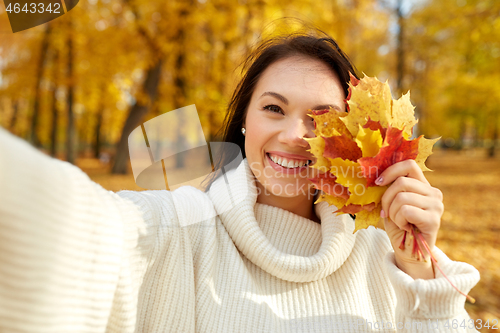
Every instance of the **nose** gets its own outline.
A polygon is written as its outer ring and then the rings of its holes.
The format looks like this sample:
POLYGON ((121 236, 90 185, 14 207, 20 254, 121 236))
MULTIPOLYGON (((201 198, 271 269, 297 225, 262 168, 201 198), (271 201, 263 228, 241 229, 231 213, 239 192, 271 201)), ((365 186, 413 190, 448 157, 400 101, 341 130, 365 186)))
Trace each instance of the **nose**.
POLYGON ((315 136, 313 132, 314 126, 312 120, 308 120, 307 122, 303 119, 296 118, 294 119, 290 119, 284 126, 278 137, 279 141, 283 143, 287 144, 292 147, 299 147, 308 148, 309 146, 308 142, 303 138, 310 138, 315 136))

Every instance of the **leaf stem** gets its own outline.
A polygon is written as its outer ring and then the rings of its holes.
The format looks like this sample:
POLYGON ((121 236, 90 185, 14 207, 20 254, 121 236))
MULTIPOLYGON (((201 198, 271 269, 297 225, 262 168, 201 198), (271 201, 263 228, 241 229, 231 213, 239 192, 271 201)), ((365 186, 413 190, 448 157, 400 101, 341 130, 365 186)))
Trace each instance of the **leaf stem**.
MULTIPOLYGON (((420 231, 412 226, 411 225, 412 231, 424 246, 424 247, 430 256, 431 259, 434 264, 445 278, 451 285, 454 289, 458 291, 461 295, 465 296, 467 300, 474 304, 475 303, 475 299, 461 291, 456 287, 442 270, 438 264, 436 259, 433 255, 426 241, 422 235, 421 235, 420 231)), ((417 238, 415 238, 414 242, 416 243, 417 242, 417 238)))
POLYGON ((399 247, 400 249, 404 251, 405 249, 405 244, 407 233, 407 231, 405 231, 404 234, 402 241, 399 247))

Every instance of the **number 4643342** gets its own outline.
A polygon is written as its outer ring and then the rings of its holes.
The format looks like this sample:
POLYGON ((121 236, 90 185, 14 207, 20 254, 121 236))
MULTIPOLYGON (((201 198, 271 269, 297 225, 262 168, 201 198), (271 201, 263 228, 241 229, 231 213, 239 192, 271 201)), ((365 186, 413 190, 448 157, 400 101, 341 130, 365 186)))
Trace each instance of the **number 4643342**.
POLYGON ((46 12, 60 14, 61 4, 56 2, 55 4, 50 3, 45 7, 45 3, 29 3, 31 4, 25 3, 21 10, 21 5, 18 3, 9 3, 6 9, 7 13, 18 13, 22 12, 27 13, 44 13, 46 12), (53 7, 52 9, 52 5, 54 5, 53 7))

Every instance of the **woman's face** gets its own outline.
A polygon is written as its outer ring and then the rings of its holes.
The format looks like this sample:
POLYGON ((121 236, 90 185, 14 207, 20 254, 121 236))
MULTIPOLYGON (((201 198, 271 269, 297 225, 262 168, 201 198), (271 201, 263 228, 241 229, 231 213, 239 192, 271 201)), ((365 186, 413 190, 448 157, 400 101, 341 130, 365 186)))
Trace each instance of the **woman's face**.
POLYGON ((246 130, 245 147, 246 156, 251 169, 257 180, 257 185, 261 193, 282 197, 296 197, 302 195, 309 195, 313 191, 312 184, 306 179, 311 177, 311 168, 307 168, 307 162, 313 159, 312 153, 308 152, 309 145, 303 138, 309 138, 314 137, 314 124, 312 119, 308 114, 313 110, 326 109, 332 107, 345 112, 344 95, 342 85, 334 72, 321 61, 302 56, 295 56, 280 60, 270 65, 262 74, 254 90, 247 112, 244 126, 246 130))

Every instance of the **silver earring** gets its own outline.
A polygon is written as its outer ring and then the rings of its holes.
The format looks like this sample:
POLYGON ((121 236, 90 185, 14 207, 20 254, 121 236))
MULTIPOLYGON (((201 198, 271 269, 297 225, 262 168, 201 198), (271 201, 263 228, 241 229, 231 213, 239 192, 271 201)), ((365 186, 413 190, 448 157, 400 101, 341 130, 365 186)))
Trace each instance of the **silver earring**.
POLYGON ((243 126, 241 130, 241 131, 244 136, 246 132, 246 130, 243 126))

